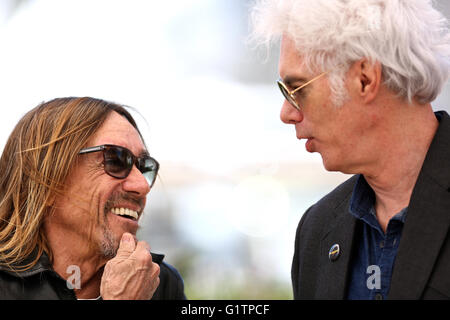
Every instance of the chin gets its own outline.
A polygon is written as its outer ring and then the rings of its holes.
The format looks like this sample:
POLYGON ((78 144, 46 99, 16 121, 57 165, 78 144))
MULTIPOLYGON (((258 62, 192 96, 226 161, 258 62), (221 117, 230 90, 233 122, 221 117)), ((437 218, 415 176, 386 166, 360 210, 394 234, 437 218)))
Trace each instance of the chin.
POLYGON ((100 254, 107 259, 111 259, 111 258, 115 257, 116 254, 119 246, 120 240, 120 238, 108 229, 105 228, 103 231, 102 238, 100 245, 100 254))
POLYGON ((120 244, 123 233, 127 232, 132 234, 132 235, 136 236, 137 228, 131 228, 122 226, 122 225, 107 224, 103 226, 102 231, 101 240, 99 245, 100 247, 100 254, 108 260, 115 257, 120 244))
POLYGON ((340 173, 352 175, 353 174, 357 174, 361 173, 360 171, 360 167, 359 167, 354 164, 350 163, 349 162, 345 163, 341 160, 342 161, 330 161, 330 159, 328 159, 322 158, 323 162, 323 165, 326 170, 332 172, 340 172, 340 173))
POLYGON ((324 165, 325 170, 329 171, 330 172, 342 172, 341 170, 334 166, 328 165, 324 163, 323 165, 324 165))
POLYGON ((333 168, 335 168, 335 166, 333 162, 329 160, 331 159, 322 153, 320 153, 322 160, 323 167, 328 171, 337 171, 333 168))
POLYGON ((342 163, 342 162, 337 161, 333 158, 321 155, 322 157, 322 162, 324 167, 327 171, 334 172, 341 172, 345 173, 344 171, 344 167, 342 163))

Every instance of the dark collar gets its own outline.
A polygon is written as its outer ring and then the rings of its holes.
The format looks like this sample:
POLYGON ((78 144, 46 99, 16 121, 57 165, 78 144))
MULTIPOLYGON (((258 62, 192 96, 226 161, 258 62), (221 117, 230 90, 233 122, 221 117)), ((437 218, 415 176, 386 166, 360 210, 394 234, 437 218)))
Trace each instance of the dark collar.
POLYGON ((24 268, 22 267, 29 264, 35 259, 37 253, 35 249, 32 254, 31 254, 25 259, 21 262, 11 267, 3 266, 0 265, 0 271, 5 272, 11 275, 18 277, 28 277, 45 271, 52 270, 51 264, 47 254, 43 253, 36 263, 30 268, 26 270, 22 271, 16 271, 15 269, 19 270, 24 268))
POLYGON ((351 214, 355 217, 362 220, 365 215, 369 214, 374 205, 375 201, 375 196, 374 192, 365 179, 363 175, 359 174, 350 200, 350 205, 349 210, 351 214))
MULTIPOLYGON (((50 271, 54 272, 51 264, 47 254, 44 252, 40 257, 36 264, 29 269, 22 271, 15 271, 5 266, 0 266, 0 271, 5 272, 9 274, 14 276, 23 278, 32 276, 43 272, 50 271)), ((162 263, 165 256, 162 254, 158 254, 151 252, 153 262, 157 263, 159 265, 162 263)), ((25 265, 33 260, 34 255, 30 255, 27 259, 26 258, 22 264, 25 265)), ((20 269, 20 265, 18 268, 20 269)))
MULTIPOLYGON (((382 234, 382 231, 377 218, 374 205, 375 205, 375 194, 373 190, 367 182, 363 175, 359 174, 355 185, 352 194, 350 201, 349 211, 351 215, 358 219, 363 221, 374 229, 379 230, 382 234)), ((393 215, 392 220, 396 220, 401 221, 403 224, 406 220, 407 208, 408 207, 404 208, 394 216, 393 215)))

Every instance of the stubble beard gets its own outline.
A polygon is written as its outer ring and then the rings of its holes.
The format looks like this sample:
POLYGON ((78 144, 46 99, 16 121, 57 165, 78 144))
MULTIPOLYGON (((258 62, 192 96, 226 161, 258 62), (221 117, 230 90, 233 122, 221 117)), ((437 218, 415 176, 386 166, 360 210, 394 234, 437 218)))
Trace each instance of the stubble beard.
POLYGON ((103 235, 102 240, 100 244, 100 252, 103 257, 108 260, 113 258, 116 256, 119 245, 119 241, 113 233, 109 228, 108 226, 104 226, 103 231, 103 235))

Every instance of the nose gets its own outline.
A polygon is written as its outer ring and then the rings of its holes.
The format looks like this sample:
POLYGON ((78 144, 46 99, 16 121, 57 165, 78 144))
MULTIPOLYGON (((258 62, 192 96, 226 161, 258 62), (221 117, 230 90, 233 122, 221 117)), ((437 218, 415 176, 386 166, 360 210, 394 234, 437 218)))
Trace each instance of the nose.
POLYGON ((295 124, 301 122, 303 119, 303 113, 297 109, 285 99, 282 106, 280 114, 280 118, 283 123, 288 124, 295 124))
POLYGON ((143 175, 137 168, 136 166, 133 166, 131 171, 130 174, 126 177, 122 183, 122 187, 125 191, 133 193, 141 197, 143 197, 147 195, 150 191, 150 187, 148 183, 146 178, 143 175))

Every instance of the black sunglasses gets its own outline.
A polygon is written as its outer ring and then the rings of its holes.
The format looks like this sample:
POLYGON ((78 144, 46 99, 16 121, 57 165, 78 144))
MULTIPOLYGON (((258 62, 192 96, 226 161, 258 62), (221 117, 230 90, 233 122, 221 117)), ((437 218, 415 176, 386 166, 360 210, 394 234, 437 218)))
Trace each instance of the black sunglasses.
POLYGON ((133 165, 136 165, 137 169, 141 172, 148 182, 150 187, 152 187, 156 179, 159 168, 159 163, 153 158, 148 155, 144 155, 140 157, 136 157, 129 149, 116 145, 107 144, 103 145, 85 148, 80 150, 79 154, 84 154, 102 151, 104 159, 104 169, 107 174, 115 178, 122 179, 126 178, 131 172, 133 165))

